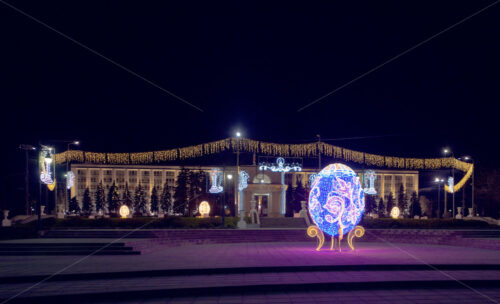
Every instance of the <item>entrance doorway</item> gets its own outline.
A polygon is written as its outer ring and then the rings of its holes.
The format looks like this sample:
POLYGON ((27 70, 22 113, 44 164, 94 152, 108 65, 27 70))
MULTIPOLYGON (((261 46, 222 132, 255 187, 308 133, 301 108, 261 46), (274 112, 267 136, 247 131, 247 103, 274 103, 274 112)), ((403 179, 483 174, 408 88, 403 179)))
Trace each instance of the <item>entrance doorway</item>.
POLYGON ((257 212, 260 218, 261 217, 266 217, 268 216, 269 208, 269 195, 267 194, 263 195, 257 194, 259 195, 255 195, 254 198, 257 203, 257 212))

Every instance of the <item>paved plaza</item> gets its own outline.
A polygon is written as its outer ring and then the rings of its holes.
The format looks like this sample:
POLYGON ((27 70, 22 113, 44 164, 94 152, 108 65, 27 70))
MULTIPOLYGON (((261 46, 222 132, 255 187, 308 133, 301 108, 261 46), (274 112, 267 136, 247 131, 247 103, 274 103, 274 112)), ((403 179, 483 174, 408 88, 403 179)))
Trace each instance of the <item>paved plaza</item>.
MULTIPOLYGON (((157 246, 140 255, 118 256, 16 256, 0 257, 0 293, 4 300, 19 294, 12 302, 21 302, 77 299, 82 302, 169 303, 391 303, 397 302, 416 303, 493 303, 500 300, 498 284, 500 280, 500 253, 494 250, 451 246, 358 242, 355 252, 345 246, 341 252, 326 249, 316 252, 314 242, 294 243, 251 243, 194 245, 173 247, 157 246)), ((56 240, 71 243, 75 240, 56 240)), ((43 243, 52 241, 44 238, 43 243)))

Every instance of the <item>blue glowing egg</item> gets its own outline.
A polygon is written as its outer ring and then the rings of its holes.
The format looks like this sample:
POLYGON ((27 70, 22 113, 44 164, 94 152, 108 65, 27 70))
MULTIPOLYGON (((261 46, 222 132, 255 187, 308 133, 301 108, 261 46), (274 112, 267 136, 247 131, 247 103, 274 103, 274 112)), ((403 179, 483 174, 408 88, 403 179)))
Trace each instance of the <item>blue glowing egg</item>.
POLYGON ((327 165, 318 175, 317 175, 311 185, 311 189, 309 197, 309 212, 314 223, 325 233, 332 236, 338 236, 340 228, 342 228, 342 234, 345 234, 354 228, 360 221, 364 212, 365 206, 363 189, 356 173, 349 167, 338 163, 327 165))

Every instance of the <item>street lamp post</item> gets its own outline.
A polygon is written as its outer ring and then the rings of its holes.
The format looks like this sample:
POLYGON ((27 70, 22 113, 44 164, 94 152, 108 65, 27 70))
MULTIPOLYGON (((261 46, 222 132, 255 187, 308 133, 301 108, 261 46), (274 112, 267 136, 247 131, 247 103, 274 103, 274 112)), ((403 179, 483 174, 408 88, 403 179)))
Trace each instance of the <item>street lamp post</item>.
POLYGON ((37 148, 33 146, 28 144, 21 144, 19 147, 20 149, 25 151, 25 201, 26 215, 30 215, 29 191, 29 151, 33 151, 37 148))
POLYGON ((78 141, 67 142, 66 159, 66 179, 65 198, 65 204, 64 206, 66 210, 69 208, 69 202, 68 191, 67 187, 68 181, 69 175, 68 177, 69 165, 69 156, 70 146, 73 145, 78 145, 81 143, 78 141))
MULTIPOLYGON (((472 214, 469 214, 469 216, 475 216, 475 209, 476 211, 475 204, 474 181, 475 167, 475 163, 473 158, 469 156, 465 156, 461 158, 459 158, 459 160, 463 160, 467 162, 470 161, 471 161, 474 168, 473 169, 471 179, 471 202, 472 214)), ((463 205, 464 211, 464 215, 465 213, 465 185, 464 188, 464 197, 463 201, 464 207, 463 205)))
MULTIPOLYGON (((240 146, 240 144, 241 132, 237 131, 236 133, 237 141, 237 152, 236 150, 237 156, 236 166, 237 168, 236 177, 238 177, 239 177, 240 170, 239 166, 240 146)), ((243 210, 244 212, 244 206, 241 205, 239 194, 237 191, 233 191, 235 192, 235 201, 237 205, 238 209, 238 214, 240 214, 243 210)), ((234 185, 237 181, 237 178, 236 178, 234 182, 233 183, 234 185)))
POLYGON ((441 184, 444 183, 444 179, 440 178, 435 178, 434 182, 437 183, 438 191, 438 204, 437 217, 440 218, 440 211, 441 213, 440 204, 440 196, 441 184))
MULTIPOLYGON (((455 169, 453 164, 452 167, 452 176, 453 180, 452 195, 452 204, 453 208, 452 213, 453 218, 455 218, 455 169)), ((443 151, 446 156, 449 153, 451 153, 451 157, 454 159, 454 152, 449 149, 445 148, 443 151)), ((445 194, 446 196, 446 193, 445 194)))

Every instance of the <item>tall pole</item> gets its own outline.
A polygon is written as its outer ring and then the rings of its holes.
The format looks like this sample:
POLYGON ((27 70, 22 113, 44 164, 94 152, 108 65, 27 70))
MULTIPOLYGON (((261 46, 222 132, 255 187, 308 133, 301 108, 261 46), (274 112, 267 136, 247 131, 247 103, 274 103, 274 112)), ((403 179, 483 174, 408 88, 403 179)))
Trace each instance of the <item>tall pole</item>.
POLYGON ((472 216, 475 216, 476 211, 475 200, 474 182, 475 168, 476 170, 474 160, 472 161, 474 168, 473 167, 472 178, 472 210, 473 212, 472 216))
POLYGON ((320 134, 315 135, 317 136, 318 140, 318 172, 321 171, 321 148, 320 150, 321 139, 320 134))
POLYGON ((64 207, 65 209, 69 209, 68 206, 69 205, 68 198, 68 191, 67 184, 68 186, 68 181, 69 175, 68 177, 69 164, 69 160, 68 162, 69 156, 69 151, 71 142, 67 144, 66 157, 66 179, 65 196, 65 202, 64 207))
MULTIPOLYGON (((237 152, 236 150, 237 156, 237 160, 236 164, 237 168, 236 176, 234 180, 234 183, 238 182, 240 170, 239 166, 240 146, 240 137, 241 135, 238 131, 237 133, 237 152)), ((244 211, 244 206, 242 206, 240 199, 239 191, 237 191, 237 185, 236 183, 234 189, 236 200, 236 202, 238 209, 239 212, 244 211)))
MULTIPOLYGON (((452 203, 453 209, 452 213, 454 219, 455 217, 455 184, 455 171, 454 164, 453 162, 452 173, 453 182, 452 197, 452 203)), ((452 151, 452 156, 454 160, 454 155, 452 151)))
POLYGON ((28 215, 30 214, 29 205, 29 156, 28 151, 29 150, 25 149, 25 201, 26 207, 25 205, 26 211, 26 215, 28 215))
POLYGON ((440 203, 440 184, 439 181, 437 185, 438 189, 438 212, 437 217, 439 218, 441 217, 440 212, 441 212, 440 203))

